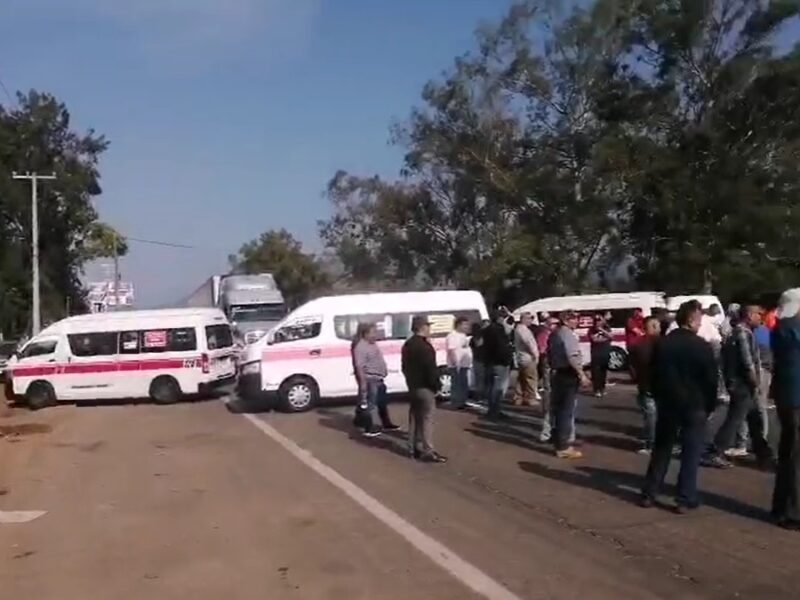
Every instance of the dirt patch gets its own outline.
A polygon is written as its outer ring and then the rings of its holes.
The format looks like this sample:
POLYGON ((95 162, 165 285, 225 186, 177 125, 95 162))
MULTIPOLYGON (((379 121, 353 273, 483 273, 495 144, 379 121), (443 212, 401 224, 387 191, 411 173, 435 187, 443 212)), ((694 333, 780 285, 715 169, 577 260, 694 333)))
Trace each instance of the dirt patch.
POLYGON ((22 423, 15 425, 0 425, 0 437, 11 437, 50 433, 53 428, 49 425, 37 423, 22 423))

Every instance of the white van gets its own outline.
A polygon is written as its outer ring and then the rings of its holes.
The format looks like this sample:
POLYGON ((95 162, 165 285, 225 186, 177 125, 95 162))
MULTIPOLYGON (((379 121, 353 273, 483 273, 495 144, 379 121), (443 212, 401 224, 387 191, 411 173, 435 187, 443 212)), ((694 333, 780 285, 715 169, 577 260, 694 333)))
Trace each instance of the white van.
MULTIPOLYGON (((473 291, 431 291, 424 292, 359 294, 325 297, 313 300, 292 312, 263 338, 247 347, 243 355, 239 382, 241 394, 246 397, 277 394, 280 408, 290 412, 308 411, 322 398, 356 396, 357 388, 351 358, 351 345, 359 323, 367 322, 376 323, 380 337, 378 343, 387 362, 388 374, 385 382, 389 393, 399 393, 407 391, 401 368, 401 347, 411 333, 411 320, 414 315, 426 315, 431 323, 431 341, 437 351, 438 365, 445 366, 444 338, 452 329, 456 317, 463 316, 475 323, 489 318, 485 302, 480 293, 473 291)), ((449 389, 449 377, 443 372, 443 393, 449 389)))
POLYGON ((682 295, 669 297, 666 301, 668 311, 676 313, 681 304, 693 300, 697 300, 702 306, 703 310, 708 310, 711 306, 715 305, 721 310, 720 314, 724 317, 724 310, 718 297, 714 295, 706 295, 701 294, 697 295, 682 295))
POLYGON ((624 371, 628 364, 628 356, 626 348, 625 329, 628 320, 637 308, 642 310, 645 317, 653 314, 654 309, 665 309, 667 305, 663 292, 631 292, 629 293, 613 293, 542 298, 523 305, 513 312, 516 318, 526 311, 536 316, 544 312, 556 317, 561 312, 567 310, 575 311, 579 317, 579 324, 576 332, 580 337, 583 356, 585 364, 590 363, 590 345, 588 337, 588 330, 597 314, 611 313, 611 319, 609 323, 612 329, 612 346, 608 369, 614 371, 624 371))
POLYGON ((69 317, 48 327, 25 344, 9 364, 10 388, 14 397, 24 399, 31 408, 36 409, 55 404, 59 400, 74 401, 139 398, 150 397, 156 402, 164 404, 176 402, 184 395, 203 393, 214 387, 234 382, 236 374, 236 358, 230 325, 221 310, 192 308, 143 311, 110 312, 69 317))

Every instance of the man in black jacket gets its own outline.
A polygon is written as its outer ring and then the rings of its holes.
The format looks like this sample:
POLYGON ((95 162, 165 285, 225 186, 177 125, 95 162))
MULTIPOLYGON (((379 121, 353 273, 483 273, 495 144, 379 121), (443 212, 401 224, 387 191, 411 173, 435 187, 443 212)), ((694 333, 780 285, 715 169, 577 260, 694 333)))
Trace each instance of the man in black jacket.
POLYGON ((676 512, 681 513, 698 506, 697 481, 698 468, 703 451, 704 434, 708 417, 714 410, 717 400, 718 369, 711 345, 697 335, 703 314, 697 303, 691 301, 681 305, 676 316, 677 329, 660 341, 655 347, 651 364, 652 387, 657 407, 655 442, 641 496, 641 506, 651 507, 667 473, 675 440, 679 430, 681 434, 681 464, 677 487, 676 512))
POLYGON ((436 405, 436 395, 440 388, 440 381, 435 350, 428 340, 430 332, 430 324, 425 316, 415 316, 412 320, 412 336, 403 344, 401 357, 402 371, 405 377, 410 396, 408 437, 409 451, 412 457, 419 460, 442 463, 447 461, 446 457, 439 454, 433 449, 433 415, 436 405))
POLYGON ((483 348, 485 364, 489 371, 488 378, 490 385, 488 396, 488 418, 498 419, 504 416, 501 410, 502 404, 508 390, 510 375, 510 370, 513 363, 513 351, 509 334, 510 330, 505 323, 507 314, 503 311, 497 310, 492 313, 492 321, 485 329, 483 335, 483 348))

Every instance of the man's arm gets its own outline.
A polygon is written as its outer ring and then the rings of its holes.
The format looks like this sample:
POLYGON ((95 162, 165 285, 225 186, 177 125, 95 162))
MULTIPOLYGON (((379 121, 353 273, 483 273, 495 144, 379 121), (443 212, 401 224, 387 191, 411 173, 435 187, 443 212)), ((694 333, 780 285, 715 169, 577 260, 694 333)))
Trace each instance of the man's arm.
POLYGON ((570 365, 577 374, 583 385, 587 385, 591 382, 586 375, 583 368, 583 359, 582 352, 580 348, 580 344, 576 335, 573 332, 571 335, 565 336, 564 343, 567 356, 570 365))
POLYGON ((759 385, 758 377, 755 366, 755 359, 753 355, 751 346, 746 331, 741 327, 737 327, 735 333, 739 355, 742 362, 747 370, 751 385, 756 389, 759 385))
POLYGON ((718 369, 716 360, 711 345, 703 340, 697 340, 703 343, 698 345, 699 359, 699 363, 702 369, 703 389, 705 398, 705 409, 708 414, 714 413, 717 403, 718 381, 718 369))
POLYGON ((360 393, 364 394, 366 390, 366 376, 364 371, 366 354, 360 343, 355 346, 353 353, 354 372, 358 383, 360 393))

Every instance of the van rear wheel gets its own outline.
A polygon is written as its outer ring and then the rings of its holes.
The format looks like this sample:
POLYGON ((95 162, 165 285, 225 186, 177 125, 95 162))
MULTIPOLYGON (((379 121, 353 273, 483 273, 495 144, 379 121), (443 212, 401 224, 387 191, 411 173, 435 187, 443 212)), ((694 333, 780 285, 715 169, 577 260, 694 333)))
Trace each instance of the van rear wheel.
POLYGON ((55 393, 52 387, 49 383, 43 381, 34 382, 29 386, 25 395, 25 399, 28 406, 31 410, 38 410, 56 405, 57 401, 55 393))
POLYGON ((315 381, 309 377, 303 376, 296 376, 288 379, 281 385, 278 393, 281 411, 290 412, 304 412, 309 410, 315 406, 319 399, 319 389, 315 381))
POLYGON ((150 388, 150 397, 155 403, 164 405, 169 404, 173 404, 177 402, 181 399, 182 393, 178 383, 172 376, 161 376, 152 381, 150 388))

